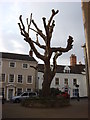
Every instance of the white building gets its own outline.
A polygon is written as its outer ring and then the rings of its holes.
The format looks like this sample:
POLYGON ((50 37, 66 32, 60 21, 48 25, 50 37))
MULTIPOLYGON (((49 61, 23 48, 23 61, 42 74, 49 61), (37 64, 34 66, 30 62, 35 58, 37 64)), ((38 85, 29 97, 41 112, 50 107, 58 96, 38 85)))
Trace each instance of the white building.
MULTIPOLYGON (((87 97, 87 85, 85 71, 85 65, 83 65, 80 63, 81 64, 76 64, 76 57, 75 55, 71 55, 70 60, 70 64, 71 64, 70 66, 66 66, 58 65, 57 67, 56 74, 53 80, 52 81, 51 86, 49 87, 54 88, 58 88, 62 91, 67 90, 68 87, 68 92, 70 93, 70 97, 75 97, 77 92, 77 87, 74 85, 77 84, 79 85, 78 90, 79 88, 79 96, 82 97, 87 97)), ((39 89, 42 89, 43 75, 44 66, 43 64, 39 64, 38 67, 39 68, 38 73, 38 85, 39 89)))
MULTIPOLYGON (((2 93, 4 93, 4 96, 7 100, 16 94, 21 93, 19 92, 29 91, 33 91, 38 89, 42 89, 43 76, 44 70, 44 65, 42 64, 38 64, 37 62, 33 57, 32 55, 28 56, 29 55, 24 55, 9 53, 0 53, 1 57, 0 55, 0 86, 1 84, 0 88, 2 89, 2 93), (38 69, 35 68, 37 68, 37 64, 38 65, 38 69), (38 80, 37 78, 38 76, 38 80)), ((61 91, 68 90, 68 93, 69 91, 71 97, 75 97, 76 96, 77 88, 76 86, 75 88, 75 84, 78 84, 79 86, 79 93, 80 97, 86 97, 87 95, 87 85, 85 71, 85 65, 79 64, 77 64, 76 56, 75 55, 71 55, 70 60, 70 66, 68 66, 58 65, 56 70, 56 74, 53 80, 52 79, 51 88, 59 88, 61 91)))

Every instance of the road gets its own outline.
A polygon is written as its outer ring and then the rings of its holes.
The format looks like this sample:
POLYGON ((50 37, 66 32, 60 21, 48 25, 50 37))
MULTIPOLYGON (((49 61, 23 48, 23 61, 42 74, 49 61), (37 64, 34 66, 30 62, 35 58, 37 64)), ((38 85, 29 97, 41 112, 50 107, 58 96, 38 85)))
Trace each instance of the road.
POLYGON ((19 104, 13 103, 6 103, 2 105, 2 117, 5 118, 88 118, 88 99, 82 99, 78 102, 77 100, 71 100, 71 105, 67 107, 60 108, 56 108, 56 109, 54 108, 50 109, 52 108, 43 109, 45 108, 40 109, 42 108, 37 109, 39 108, 28 108, 24 107, 19 104))

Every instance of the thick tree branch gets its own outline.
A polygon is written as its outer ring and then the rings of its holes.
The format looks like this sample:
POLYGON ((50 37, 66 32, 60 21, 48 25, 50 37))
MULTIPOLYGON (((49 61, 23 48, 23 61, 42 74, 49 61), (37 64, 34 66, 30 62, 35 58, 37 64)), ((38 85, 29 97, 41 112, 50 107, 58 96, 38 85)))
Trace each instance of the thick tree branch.
POLYGON ((45 17, 41 18, 43 19, 43 22, 45 30, 47 37, 49 34, 49 29, 47 25, 46 24, 46 18, 45 17))
POLYGON ((23 35, 24 36, 24 39, 25 41, 28 42, 32 50, 32 48, 35 54, 38 58, 42 59, 44 61, 44 59, 45 59, 43 55, 41 55, 36 49, 31 38, 29 36, 29 34, 25 31, 25 27, 22 20, 22 16, 20 15, 19 20, 20 20, 20 23, 18 23, 20 30, 22 36, 23 35), (21 24, 20 24, 21 23, 21 24))
POLYGON ((48 22, 48 26, 50 26, 50 24, 53 18, 59 11, 58 9, 55 13, 55 11, 56 10, 52 9, 52 14, 48 22))
POLYGON ((62 52, 56 52, 54 57, 53 58, 53 72, 57 71, 56 70, 56 65, 57 65, 56 61, 58 57, 62 55, 62 52))
POLYGON ((18 23, 21 34, 22 35, 25 37, 29 37, 29 34, 23 29, 25 28, 22 28, 20 23, 18 23))
POLYGON ((21 23, 22 27, 22 28, 25 32, 25 27, 22 20, 22 15, 20 15, 19 19, 21 23))
POLYGON ((37 32, 43 39, 45 42, 45 35, 41 32, 43 31, 39 29, 33 19, 32 22, 33 24, 37 30, 37 32))
POLYGON ((38 70, 38 66, 34 67, 35 66, 29 66, 32 68, 36 70, 38 70))
POLYGON ((52 49, 52 52, 58 52, 56 51, 63 52, 67 52, 72 49, 73 44, 72 46, 73 40, 73 39, 70 35, 69 38, 67 41, 67 46, 68 47, 64 48, 59 47, 55 48, 54 47, 50 49, 52 49))
POLYGON ((32 12, 30 16, 30 21, 28 23, 28 18, 26 19, 28 27, 28 33, 29 35, 29 31, 32 19, 32 12))
POLYGON ((38 52, 33 43, 33 41, 30 37, 28 38, 24 38, 25 41, 28 42, 31 48, 31 50, 32 48, 34 52, 37 57, 44 61, 45 61, 45 57, 38 52))
POLYGON ((55 76, 57 64, 56 61, 58 57, 62 55, 62 53, 60 52, 56 52, 53 58, 53 71, 52 69, 51 74, 52 80, 54 76, 55 76))
POLYGON ((33 44, 34 43, 39 47, 45 50, 46 47, 43 45, 41 45, 38 41, 38 43, 32 40, 33 44))

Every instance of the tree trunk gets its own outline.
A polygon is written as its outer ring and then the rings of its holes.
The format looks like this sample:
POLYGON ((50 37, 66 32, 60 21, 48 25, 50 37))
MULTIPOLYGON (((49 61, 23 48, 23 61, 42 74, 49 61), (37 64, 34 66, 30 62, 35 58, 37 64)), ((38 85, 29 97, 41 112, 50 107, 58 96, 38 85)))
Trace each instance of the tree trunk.
POLYGON ((44 78, 42 85, 42 96, 45 97, 49 97, 50 95, 50 87, 52 80, 51 70, 50 66, 50 62, 49 61, 45 63, 44 69, 44 73, 43 80, 44 78))

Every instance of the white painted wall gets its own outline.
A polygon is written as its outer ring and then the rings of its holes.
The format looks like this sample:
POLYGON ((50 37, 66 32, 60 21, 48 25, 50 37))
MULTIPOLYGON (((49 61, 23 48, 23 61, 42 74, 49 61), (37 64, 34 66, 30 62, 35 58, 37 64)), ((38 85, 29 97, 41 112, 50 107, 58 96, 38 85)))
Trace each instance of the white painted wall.
MULTIPOLYGON (((86 75, 78 74, 63 73, 56 73, 56 74, 51 84, 51 87, 58 88, 62 91, 64 90, 62 89, 65 85, 64 84, 64 79, 67 78, 68 78, 68 84, 70 88, 70 97, 73 97, 73 89, 77 87, 73 86, 73 79, 77 79, 77 83, 79 84, 79 93, 80 97, 86 97, 87 95, 87 88, 86 79, 86 75), (60 79, 59 80, 60 84, 59 85, 55 85, 55 79, 56 77, 60 79)), ((39 87, 38 85, 39 89, 42 89, 43 75, 43 73, 42 72, 38 72, 38 83, 39 87)))

